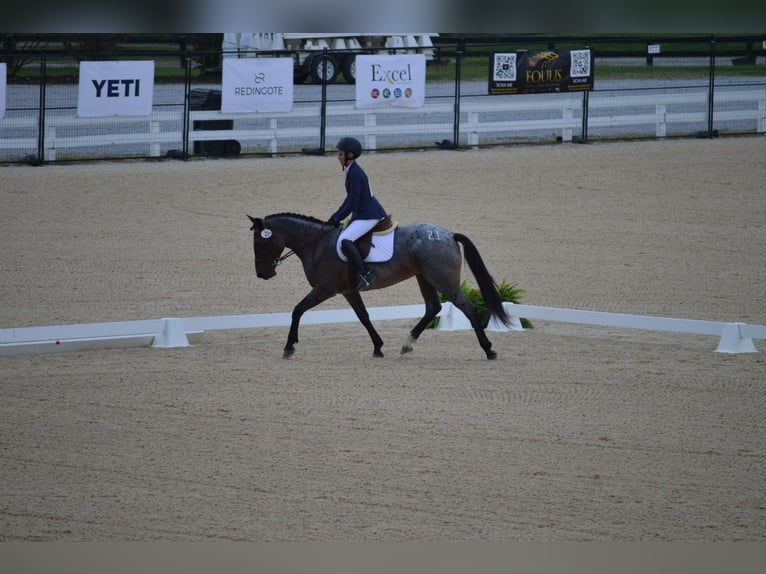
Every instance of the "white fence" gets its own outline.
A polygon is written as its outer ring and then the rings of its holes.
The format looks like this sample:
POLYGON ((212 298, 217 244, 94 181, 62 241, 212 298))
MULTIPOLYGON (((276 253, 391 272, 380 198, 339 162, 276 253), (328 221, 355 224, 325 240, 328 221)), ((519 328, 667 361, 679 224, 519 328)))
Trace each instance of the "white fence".
MULTIPOLYGON (((467 97, 460 102, 461 116, 460 130, 470 147, 495 142, 499 138, 532 133, 556 134, 564 141, 573 141, 573 131, 581 127, 582 94, 560 94, 541 98, 522 96, 467 97), (512 119, 497 119, 514 115, 519 117, 512 119), (544 113, 548 118, 533 117, 544 113)), ((181 111, 162 111, 143 117, 79 118, 71 115, 47 114, 44 142, 44 161, 56 161, 58 150, 119 145, 142 145, 148 157, 160 157, 163 144, 181 146, 184 140, 181 111), (103 135, 63 135, 72 131, 81 133, 100 129, 103 135), (115 130, 120 127, 130 127, 124 134, 115 130)), ((634 135, 648 126, 658 138, 667 136, 670 127, 676 126, 680 132, 689 125, 706 126, 708 94, 704 92, 676 93, 664 92, 638 96, 614 95, 607 92, 591 92, 588 104, 588 130, 621 128, 634 135)), ((363 138, 366 150, 377 150, 377 137, 402 135, 413 139, 412 145, 431 143, 436 139, 453 137, 454 103, 428 103, 416 111, 397 108, 355 109, 352 103, 327 105, 327 117, 343 118, 342 125, 328 125, 325 136, 334 139, 352 132, 363 138), (383 121, 392 114, 396 114, 399 121, 383 121)), ((296 104, 291 112, 250 114, 213 111, 190 111, 190 123, 208 120, 233 120, 242 125, 258 123, 265 127, 238 127, 232 130, 189 130, 188 135, 191 148, 196 141, 235 140, 241 143, 243 151, 265 148, 269 154, 296 147, 295 142, 309 142, 317 140, 320 112, 320 104, 296 104), (316 122, 306 122, 305 118, 316 118, 316 122)), ((729 122, 750 122, 757 133, 766 133, 766 88, 760 87, 748 90, 717 90, 715 97, 714 125, 729 122)), ((0 138, 0 150, 37 149, 37 136, 0 138)), ((38 118, 0 118, 0 128, 35 130, 38 118)))
MULTIPOLYGON (((184 347, 199 340, 206 330, 248 329, 290 326, 291 312, 281 313, 183 318, 167 318, 151 320, 0 329, 0 355, 11 355, 145 346, 160 347, 184 347)), ((542 320, 623 328, 676 332, 719 337, 717 352, 728 353, 745 353, 756 352, 753 339, 766 339, 766 326, 745 324, 610 313, 504 303, 505 308, 514 319, 510 329, 493 320, 487 328, 491 331, 521 330, 519 317, 542 320)), ((369 308, 369 314, 372 321, 420 318, 424 312, 424 304, 369 308)), ((352 309, 308 311, 300 322, 304 325, 354 322, 358 321, 352 309)), ((471 329, 465 316, 450 303, 445 303, 439 314, 439 330, 471 329)))

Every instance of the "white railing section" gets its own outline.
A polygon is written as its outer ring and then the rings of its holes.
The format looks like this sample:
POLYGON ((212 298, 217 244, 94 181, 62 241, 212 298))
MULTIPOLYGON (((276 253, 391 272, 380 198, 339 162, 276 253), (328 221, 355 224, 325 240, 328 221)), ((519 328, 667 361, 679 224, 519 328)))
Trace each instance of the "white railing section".
MULTIPOLYGON (((291 312, 280 313, 160 319, 118 322, 0 329, 0 355, 10 355, 98 349, 148 346, 161 348, 189 346, 193 342, 197 342, 206 330, 249 329, 290 326, 291 312)), ((755 325, 733 322, 721 322, 612 313, 504 303, 504 307, 513 318, 509 328, 493 319, 488 326, 489 331, 522 330, 519 318, 623 328, 673 332, 720 337, 716 351, 723 353, 756 353, 753 339, 766 339, 766 325, 755 325)), ((359 320, 351 309, 310 311, 303 315, 301 325, 310 325, 355 322, 359 320)), ((373 308, 368 309, 372 321, 420 318, 424 312, 424 304, 373 308)), ((438 330, 462 330, 471 328, 467 318, 450 303, 444 303, 439 315, 438 330)))
MULTIPOLYGON (((523 96, 467 98, 461 101, 460 131, 465 137, 469 146, 495 141, 500 134, 529 133, 555 133, 564 141, 573 141, 573 130, 581 128, 582 95, 563 94, 544 98, 530 98, 523 96), (498 121, 498 116, 521 113, 543 112, 554 115, 544 120, 531 115, 498 121)), ((148 157, 160 157, 162 144, 182 146, 182 111, 163 111, 144 117, 79 118, 71 115, 47 114, 44 144, 44 161, 56 161, 57 150, 132 144, 145 145, 148 157), (112 129, 121 126, 131 126, 129 134, 110 131, 105 135, 62 135, 76 126, 82 131, 100 126, 112 129)), ((671 125, 707 125, 707 92, 661 93, 637 96, 592 92, 589 98, 588 128, 632 128, 643 125, 653 125, 656 138, 665 137, 671 125), (697 107, 697 111, 668 111, 672 106, 697 107)), ((265 147, 270 154, 276 154, 287 145, 287 140, 307 142, 316 140, 320 104, 296 104, 291 112, 267 113, 223 113, 219 111, 190 111, 190 127, 195 121, 216 120, 234 120, 240 125, 231 130, 189 130, 190 148, 195 141, 232 140, 240 141, 243 151, 265 147), (296 125, 297 118, 317 118, 317 122, 296 125), (241 127, 248 124, 260 124, 265 127, 241 127)), ((426 142, 453 135, 453 102, 428 102, 421 109, 405 110, 400 108, 356 109, 351 103, 327 105, 327 117, 341 117, 353 120, 337 126, 330 122, 325 135, 331 139, 346 135, 351 130, 363 138, 366 150, 377 150, 376 137, 390 135, 419 135, 426 142), (407 120, 390 123, 378 122, 390 114, 403 115, 407 120)), ((766 133, 766 88, 744 91, 719 90, 715 97, 716 108, 713 122, 752 121, 757 133, 766 133)), ((37 149, 37 140, 35 136, 22 138, 0 138, 0 150, 37 149)), ((25 128, 32 132, 37 128, 38 118, 0 118, 0 127, 25 128)))

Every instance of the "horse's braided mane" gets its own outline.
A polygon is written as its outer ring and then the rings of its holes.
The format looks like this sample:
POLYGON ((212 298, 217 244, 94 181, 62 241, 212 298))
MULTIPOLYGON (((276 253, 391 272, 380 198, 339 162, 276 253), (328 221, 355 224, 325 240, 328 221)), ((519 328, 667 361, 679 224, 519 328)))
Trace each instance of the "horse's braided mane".
POLYGON ((266 219, 280 217, 287 217, 294 218, 314 223, 325 224, 326 222, 319 219, 315 217, 311 216, 288 212, 279 213, 270 215, 265 218, 266 219))

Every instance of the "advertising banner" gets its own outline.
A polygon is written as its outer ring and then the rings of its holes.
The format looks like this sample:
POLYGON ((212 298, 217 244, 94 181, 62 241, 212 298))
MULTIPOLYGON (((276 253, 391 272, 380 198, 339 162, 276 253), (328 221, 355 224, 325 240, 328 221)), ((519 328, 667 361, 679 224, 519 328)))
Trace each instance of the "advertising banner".
POLYGON ((410 55, 356 55, 356 108, 393 107, 422 107, 425 101, 426 69, 424 53, 410 55))
POLYGON ((4 63, 0 63, 0 118, 4 118, 6 107, 6 101, 7 79, 7 65, 4 63))
POLYGON ((223 60, 221 112, 288 112, 292 110, 293 102, 293 60, 289 58, 262 58, 248 59, 228 58, 223 60))
POLYGON ((154 61, 82 61, 79 70, 78 116, 83 117, 114 116, 150 116, 152 111, 154 72, 154 61))
POLYGON ((493 53, 490 58, 489 94, 519 94, 530 93, 588 91, 593 90, 594 80, 594 71, 592 49, 557 51, 546 51, 536 52, 520 51, 508 53, 493 53))

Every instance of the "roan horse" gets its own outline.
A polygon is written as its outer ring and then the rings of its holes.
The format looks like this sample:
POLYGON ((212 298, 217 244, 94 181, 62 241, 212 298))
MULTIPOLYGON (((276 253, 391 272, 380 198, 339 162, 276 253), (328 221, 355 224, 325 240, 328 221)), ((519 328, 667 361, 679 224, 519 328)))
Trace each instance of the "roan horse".
MULTIPOLYGON (((425 302, 425 314, 411 331, 400 353, 410 352, 415 341, 441 310, 439 292, 463 312, 469 320, 488 359, 495 359, 497 355, 485 333, 474 305, 460 289, 462 256, 458 243, 462 245, 466 260, 476 279, 490 314, 508 326, 510 318, 505 311, 495 282, 475 246, 466 236, 429 223, 418 223, 395 228, 393 257, 389 261, 368 264, 378 278, 364 290, 384 288, 415 276, 425 302)), ((335 244, 340 230, 332 225, 309 216, 281 212, 261 219, 248 216, 252 224, 256 274, 259 278, 269 279, 275 276, 277 265, 294 252, 302 262, 305 274, 312 289, 294 308, 288 336, 282 358, 292 358, 297 343, 299 322, 305 312, 339 293, 346 298, 372 339, 375 357, 384 357, 381 348, 384 342, 374 328, 360 294, 355 291, 356 277, 350 277, 347 263, 338 258, 335 244)))

